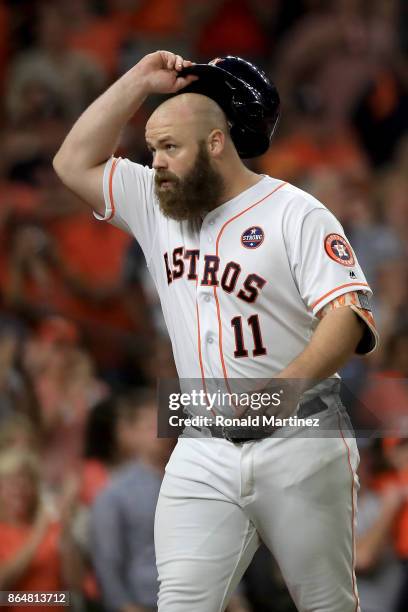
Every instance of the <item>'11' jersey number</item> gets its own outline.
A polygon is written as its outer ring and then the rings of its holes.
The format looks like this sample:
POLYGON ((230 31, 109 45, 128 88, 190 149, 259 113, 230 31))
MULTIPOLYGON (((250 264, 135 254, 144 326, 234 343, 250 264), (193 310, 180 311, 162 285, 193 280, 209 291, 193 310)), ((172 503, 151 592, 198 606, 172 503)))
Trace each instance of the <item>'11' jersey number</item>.
MULTIPOLYGON (((258 315, 252 315, 246 320, 251 329, 254 342, 254 348, 251 354, 255 357, 265 355, 267 351, 263 344, 258 315)), ((236 316, 231 321, 231 325, 234 330, 236 348, 233 355, 237 358, 246 357, 248 356, 248 350, 246 350, 244 342, 242 324, 242 316, 236 316)))

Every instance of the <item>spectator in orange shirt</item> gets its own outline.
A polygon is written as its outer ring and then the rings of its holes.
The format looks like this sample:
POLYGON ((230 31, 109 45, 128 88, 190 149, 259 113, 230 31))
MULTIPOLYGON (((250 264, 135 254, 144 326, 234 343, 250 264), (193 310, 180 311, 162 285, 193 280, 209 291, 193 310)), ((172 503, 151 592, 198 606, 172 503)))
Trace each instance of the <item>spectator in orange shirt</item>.
POLYGON ((126 252, 131 241, 130 236, 108 224, 101 224, 93 218, 80 202, 71 199, 70 209, 66 208, 66 213, 47 225, 58 246, 58 252, 67 272, 66 277, 74 280, 73 289, 76 298, 71 302, 68 314, 81 322, 88 344, 96 356, 99 366, 104 372, 113 371, 123 364, 125 355, 136 353, 139 346, 148 340, 150 312, 146 306, 145 295, 140 283, 132 286, 126 285, 123 278, 123 269, 126 252))
MULTIPOLYGON (((40 591, 77 590, 80 578, 80 567, 69 529, 71 515, 72 499, 66 498, 64 505, 61 509, 60 520, 54 520, 49 510, 40 498, 40 489, 41 485, 38 458, 26 452, 12 449, 0 454, 0 590, 17 591, 40 591)), ((26 612, 26 606, 18 605, 11 607, 5 607, 3 611, 26 612)), ((61 606, 36 606, 36 611, 63 610, 61 606)))
POLYGON ((108 387, 95 375, 93 362, 89 353, 79 347, 79 332, 73 324, 58 317, 49 317, 39 326, 37 334, 26 343, 25 352, 25 362, 34 384, 40 405, 45 439, 43 454, 44 462, 43 475, 49 485, 59 487, 66 474, 75 471, 80 464, 84 431, 89 410, 108 393, 108 387))
POLYGON ((35 320, 47 315, 58 313, 66 314, 71 313, 74 307, 76 286, 74 278, 69 273, 60 256, 55 243, 49 233, 45 230, 44 226, 28 218, 24 223, 16 223, 9 228, 8 242, 9 246, 6 276, 4 283, 4 298, 6 305, 19 314, 35 320))
MULTIPOLYGON (((98 366, 106 372, 114 371, 121 367, 127 355, 136 351, 140 341, 137 334, 142 334, 146 339, 148 314, 142 288, 131 293, 122 280, 122 268, 125 251, 131 239, 113 227, 97 228, 97 222, 85 214, 78 214, 69 205, 60 219, 41 223, 27 220, 10 228, 9 240, 8 266, 5 271, 4 294, 6 303, 15 311, 35 321, 43 317, 56 314, 78 321, 97 360, 98 366)), ((39 214, 46 216, 46 209, 41 207, 39 214)))

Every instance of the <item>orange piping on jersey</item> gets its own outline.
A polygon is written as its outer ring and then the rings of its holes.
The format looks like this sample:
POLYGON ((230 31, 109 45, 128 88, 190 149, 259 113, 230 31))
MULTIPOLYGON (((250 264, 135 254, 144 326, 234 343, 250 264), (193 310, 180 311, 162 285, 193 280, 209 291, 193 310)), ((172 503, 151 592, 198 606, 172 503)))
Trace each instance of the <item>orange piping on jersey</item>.
POLYGON ((311 309, 313 310, 315 307, 317 305, 323 300, 330 295, 340 289, 351 286, 357 286, 368 287, 370 286, 366 283, 358 283, 352 282, 354 283, 349 283, 341 285, 333 289, 322 296, 313 304, 312 303, 311 309))
MULTIPOLYGON (((216 244, 216 255, 218 258, 219 250, 219 242, 221 237, 224 230, 230 223, 250 210, 264 201, 282 187, 288 183, 283 182, 272 190, 272 191, 250 206, 244 210, 232 217, 227 221, 223 225, 220 230, 217 237, 216 244)), ((214 295, 216 303, 219 331, 219 345, 220 355, 223 373, 229 392, 231 393, 228 383, 228 376, 224 359, 223 351, 222 338, 222 325, 220 313, 220 307, 215 285, 214 288, 214 295)))
POLYGON ((114 201, 113 192, 113 177, 116 167, 118 163, 119 159, 114 159, 114 160, 112 164, 109 176, 109 198, 111 206, 111 214, 106 218, 106 222, 112 219, 115 214, 115 210, 116 210, 114 201))
MULTIPOLYGON (((200 321, 198 303, 196 297, 196 309, 197 321, 198 343, 198 347, 199 361, 202 381, 206 399, 207 404, 208 406, 207 395, 207 391, 206 386, 205 375, 202 358, 201 343, 200 321)), ((211 411, 214 416, 216 415, 215 411, 212 408, 211 411)), ((196 287, 197 292, 198 280, 198 276, 197 274, 196 287)))
POLYGON ((220 311, 220 306, 218 298, 216 291, 216 287, 214 285, 213 289, 216 305, 218 322, 219 332, 219 348, 222 367, 224 377, 227 387, 228 391, 232 396, 232 393, 228 381, 228 377, 225 363, 223 353, 222 331, 222 327, 220 311))
POLYGON ((355 552, 356 548, 355 533, 355 518, 356 516, 355 499, 356 494, 355 489, 355 474, 351 462, 350 453, 350 449, 345 439, 341 426, 340 415, 338 415, 339 429, 343 442, 346 448, 347 454, 347 458, 350 471, 351 475, 351 490, 352 512, 352 523, 351 527, 352 533, 352 585, 353 593, 356 603, 355 612, 359 612, 360 608, 359 603, 359 599, 356 586, 355 567, 355 552))

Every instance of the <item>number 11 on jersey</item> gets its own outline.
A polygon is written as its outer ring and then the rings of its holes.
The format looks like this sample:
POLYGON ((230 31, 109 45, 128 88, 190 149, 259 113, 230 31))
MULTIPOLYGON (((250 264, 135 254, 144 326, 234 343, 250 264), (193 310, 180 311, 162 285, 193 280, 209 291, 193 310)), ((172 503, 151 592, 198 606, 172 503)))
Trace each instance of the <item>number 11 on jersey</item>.
MULTIPOLYGON (((252 331, 254 346, 252 353, 254 357, 265 355, 267 352, 263 344, 259 321, 258 315, 251 315, 247 320, 247 322, 252 331)), ((243 333, 242 320, 242 316, 236 316, 231 321, 231 325, 234 329, 235 341, 235 346, 234 357, 238 358, 247 357, 248 355, 248 351, 245 347, 243 333)))

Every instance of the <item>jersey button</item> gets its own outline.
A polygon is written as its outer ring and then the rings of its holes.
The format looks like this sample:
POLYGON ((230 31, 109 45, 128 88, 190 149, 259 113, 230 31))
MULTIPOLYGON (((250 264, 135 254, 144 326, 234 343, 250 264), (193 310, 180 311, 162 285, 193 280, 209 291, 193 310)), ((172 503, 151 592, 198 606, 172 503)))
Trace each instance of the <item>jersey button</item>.
POLYGON ((206 302, 210 302, 211 300, 211 295, 207 294, 206 294, 204 299, 205 299, 206 302))
POLYGON ((208 237, 208 242, 211 243, 212 243, 213 240, 211 236, 208 237))
POLYGON ((213 339, 210 335, 207 340, 208 344, 212 344, 214 340, 213 339))
POLYGON ((209 222, 209 225, 213 226, 214 225, 214 221, 212 218, 209 222))

